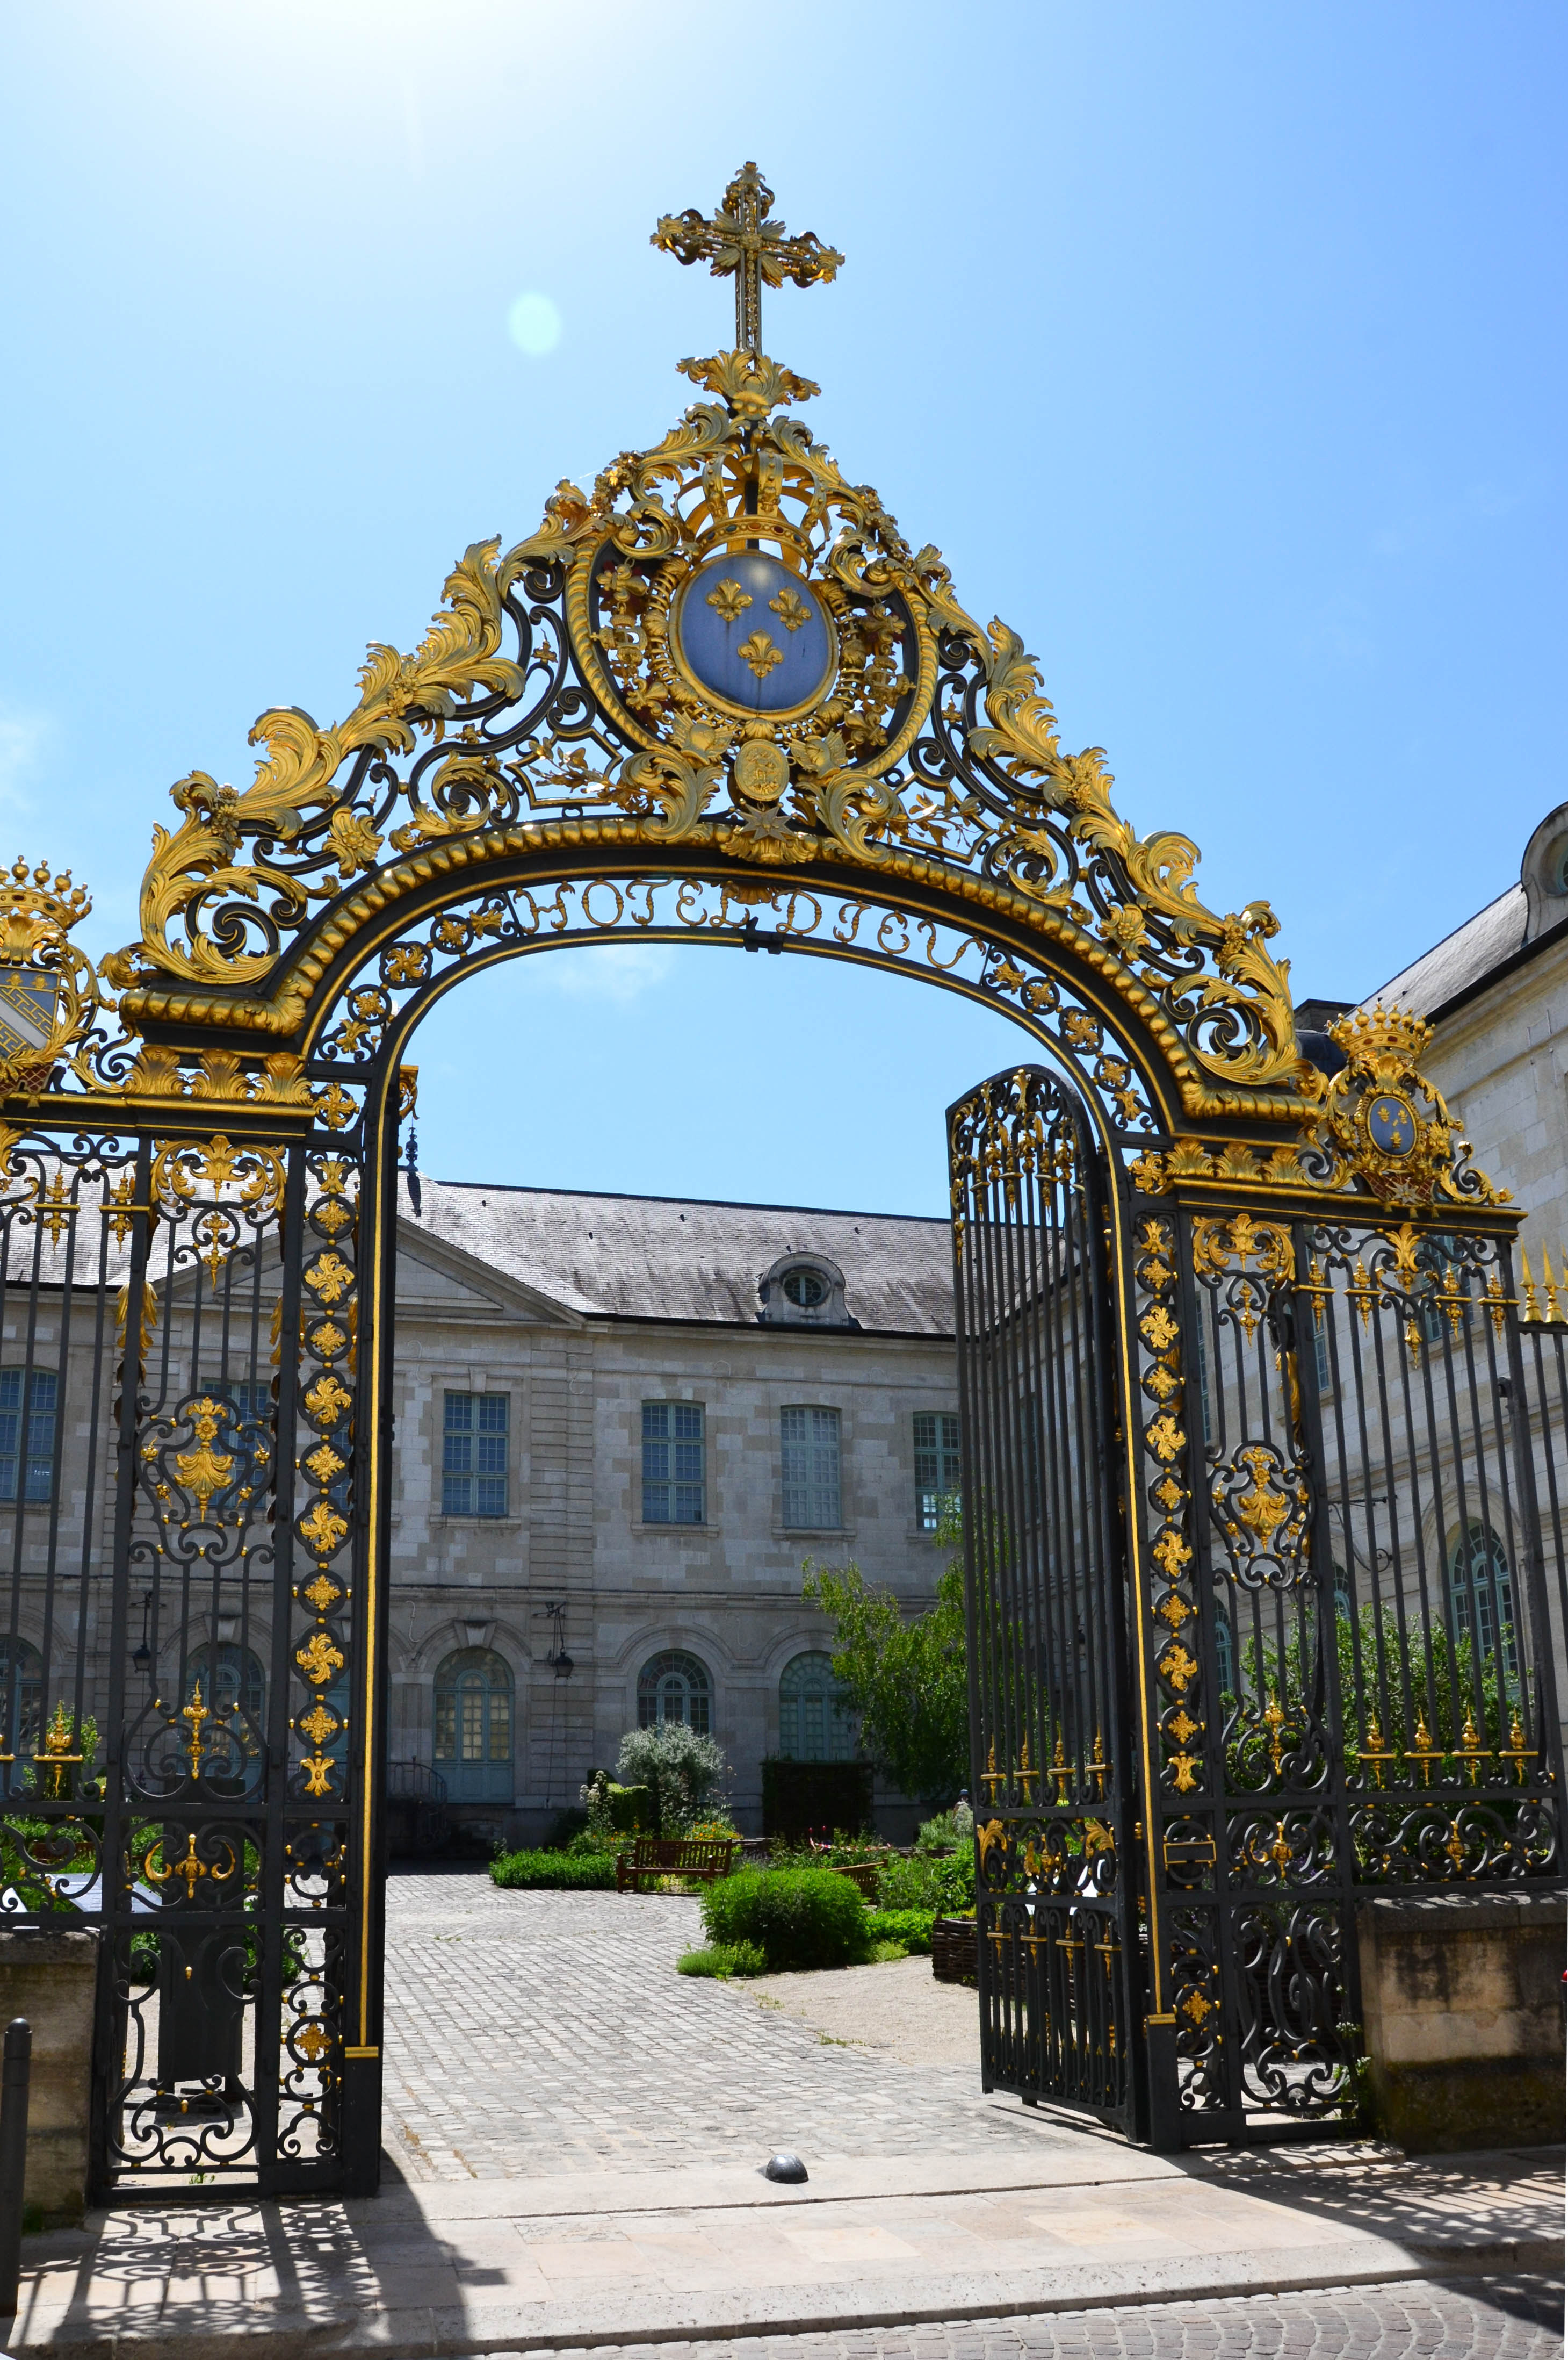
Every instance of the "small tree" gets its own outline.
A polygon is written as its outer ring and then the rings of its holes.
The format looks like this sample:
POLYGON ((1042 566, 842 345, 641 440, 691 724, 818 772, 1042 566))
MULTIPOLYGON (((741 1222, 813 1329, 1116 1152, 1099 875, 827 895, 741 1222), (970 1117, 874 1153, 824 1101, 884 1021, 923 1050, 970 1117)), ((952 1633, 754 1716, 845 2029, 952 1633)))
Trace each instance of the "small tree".
POLYGON ((722 1805, 727 1766, 716 1740, 676 1721, 666 1721, 626 1733, 621 1740, 616 1766, 617 1781, 627 1786, 644 1786, 653 1789, 660 1832, 669 1837, 681 1834, 722 1805))
MULTIPOLYGON (((802 1596, 833 1619, 833 1666, 859 1720, 862 1743, 902 1791, 922 1802, 949 1802, 968 1781, 970 1745, 963 1567, 955 1557, 939 1579, 934 1604, 910 1620, 893 1591, 868 1585, 854 1562, 839 1568, 806 1564, 802 1596)), ((955 1514, 945 1512, 938 1536, 951 1545, 961 1537, 955 1514)))

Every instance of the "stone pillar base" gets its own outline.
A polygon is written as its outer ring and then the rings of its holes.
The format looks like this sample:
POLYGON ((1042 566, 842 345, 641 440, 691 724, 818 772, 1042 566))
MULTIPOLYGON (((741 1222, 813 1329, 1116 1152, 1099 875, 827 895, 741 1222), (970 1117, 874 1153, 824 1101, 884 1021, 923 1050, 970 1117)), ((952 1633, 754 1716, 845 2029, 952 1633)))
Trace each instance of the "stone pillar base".
POLYGON ((1510 1893, 1452 1891, 1368 1900, 1356 1911, 1369 2094, 1377 2132, 1411 2151, 1452 2151, 1558 2141, 1563 2136, 1564 2106, 1563 1983, 1568 1897, 1562 1889, 1521 1888, 1510 1893))
POLYGON ((92 2092, 91 2075, 98 1944, 95 1931, 0 1930, 0 2030, 17 2016, 29 2020, 33 2039, 24 2202, 29 2228, 76 2224, 83 2215, 88 2172, 92 2092))

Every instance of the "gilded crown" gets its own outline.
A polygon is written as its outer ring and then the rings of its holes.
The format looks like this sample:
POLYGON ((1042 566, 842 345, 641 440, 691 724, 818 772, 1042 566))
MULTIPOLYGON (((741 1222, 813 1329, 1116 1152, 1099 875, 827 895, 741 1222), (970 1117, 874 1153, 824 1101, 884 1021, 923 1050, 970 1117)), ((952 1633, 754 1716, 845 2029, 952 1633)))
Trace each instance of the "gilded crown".
POLYGON ((49 939, 65 934, 92 910, 92 901, 84 888, 73 887, 69 870, 53 877, 46 862, 30 869, 26 858, 18 858, 7 872, 0 868, 0 965, 24 965, 36 958, 49 939))
POLYGON ((1398 1008, 1386 1010, 1379 1001, 1371 1011, 1360 1007, 1348 1016, 1333 1019, 1326 1028, 1330 1037, 1354 1063, 1356 1058, 1394 1054, 1402 1062, 1415 1066, 1432 1036, 1432 1026, 1413 1011, 1398 1008))

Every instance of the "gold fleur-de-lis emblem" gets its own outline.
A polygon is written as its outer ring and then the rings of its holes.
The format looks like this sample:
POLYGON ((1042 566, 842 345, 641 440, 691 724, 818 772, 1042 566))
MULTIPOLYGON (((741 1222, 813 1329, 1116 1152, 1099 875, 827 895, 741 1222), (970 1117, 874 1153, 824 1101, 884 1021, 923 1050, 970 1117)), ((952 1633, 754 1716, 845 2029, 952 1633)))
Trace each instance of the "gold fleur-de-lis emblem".
POLYGON ((769 602, 770 610, 778 616, 788 631, 792 634, 803 627, 811 618, 811 606, 791 588, 786 587, 769 602))
POLYGON ((706 602, 726 624, 736 622, 753 602, 752 597, 743 590, 739 582, 732 578, 726 578, 707 595, 706 602))
POLYGON ((737 652, 760 683, 783 659, 781 650, 766 632, 758 629, 738 647, 737 652))

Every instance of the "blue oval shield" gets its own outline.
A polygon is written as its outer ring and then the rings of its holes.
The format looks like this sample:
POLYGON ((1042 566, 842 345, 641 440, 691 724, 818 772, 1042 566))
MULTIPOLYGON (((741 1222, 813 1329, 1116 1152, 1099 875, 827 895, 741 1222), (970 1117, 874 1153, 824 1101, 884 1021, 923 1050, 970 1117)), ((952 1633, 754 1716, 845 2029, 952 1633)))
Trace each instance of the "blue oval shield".
POLYGON ((724 554, 706 563, 684 588, 678 617, 679 650, 695 682, 729 705, 762 715, 788 712, 809 705, 828 689, 834 669, 834 641, 826 615, 812 587, 778 560, 755 550, 724 554))

